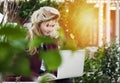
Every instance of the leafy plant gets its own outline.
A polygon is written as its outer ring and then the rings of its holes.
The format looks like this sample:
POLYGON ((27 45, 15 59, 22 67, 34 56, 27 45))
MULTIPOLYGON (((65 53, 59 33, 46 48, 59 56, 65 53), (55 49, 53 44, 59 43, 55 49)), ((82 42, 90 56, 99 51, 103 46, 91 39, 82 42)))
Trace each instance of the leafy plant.
MULTIPOLYGON (((33 46, 37 47, 42 43, 52 43, 56 42, 52 39, 48 37, 44 37, 44 36, 42 37, 38 36, 40 37, 36 37, 32 40, 28 42, 26 39, 25 40, 27 34, 27 30, 23 27, 19 25, 7 24, 9 23, 2 25, 1 23, 0 28, 0 74, 1 72, 3 76, 6 75, 12 74, 26 76, 30 76, 31 74, 31 70, 29 64, 30 66, 29 59, 30 55, 29 54, 26 50, 28 49, 28 46, 33 46)), ((51 71, 56 70, 61 63, 61 58, 59 52, 59 50, 53 50, 46 52, 47 51, 43 52, 45 51, 38 53, 40 54, 39 58, 44 60, 46 65, 47 65, 48 70, 51 71)))
POLYGON ((3 73, 7 73, 5 72, 19 74, 24 75, 22 74, 26 75, 30 75, 30 71, 31 72, 29 68, 28 54, 26 53, 27 41, 25 39, 26 35, 26 31, 23 27, 19 25, 7 24, 1 24, 0 27, 0 66, 1 64, 0 68, 0 72, 3 73))
POLYGON ((120 56, 119 45, 117 45, 114 41, 109 45, 111 46, 107 46, 105 53, 105 58, 104 56, 102 64, 105 64, 103 65, 102 66, 103 74, 109 77, 110 82, 113 82, 117 83, 118 81, 119 76, 120 78, 120 56))
POLYGON ((89 59, 89 52, 86 56, 84 70, 85 73, 84 74, 82 77, 75 78, 75 82, 78 83, 78 82, 81 83, 118 83, 118 79, 120 76, 120 56, 119 45, 117 45, 114 41, 112 42, 108 45, 106 45, 99 47, 97 51, 94 55, 95 58, 91 59, 89 59))

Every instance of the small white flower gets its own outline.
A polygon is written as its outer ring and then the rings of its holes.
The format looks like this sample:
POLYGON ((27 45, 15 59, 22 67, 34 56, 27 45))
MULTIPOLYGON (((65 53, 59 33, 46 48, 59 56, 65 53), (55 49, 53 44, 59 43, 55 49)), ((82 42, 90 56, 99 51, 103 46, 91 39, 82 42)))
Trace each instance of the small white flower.
POLYGON ((120 52, 120 47, 118 47, 117 51, 120 52))

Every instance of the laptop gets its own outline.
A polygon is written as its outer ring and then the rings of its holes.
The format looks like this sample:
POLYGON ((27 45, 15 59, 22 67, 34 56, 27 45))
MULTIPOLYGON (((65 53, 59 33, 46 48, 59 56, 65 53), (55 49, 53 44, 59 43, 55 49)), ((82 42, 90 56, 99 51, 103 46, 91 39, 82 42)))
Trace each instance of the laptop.
POLYGON ((55 79, 60 79, 71 78, 78 77, 83 75, 84 65, 85 51, 86 50, 69 51, 71 50, 64 50, 60 51, 60 52, 62 59, 62 63, 59 67, 57 73, 57 78, 55 79))

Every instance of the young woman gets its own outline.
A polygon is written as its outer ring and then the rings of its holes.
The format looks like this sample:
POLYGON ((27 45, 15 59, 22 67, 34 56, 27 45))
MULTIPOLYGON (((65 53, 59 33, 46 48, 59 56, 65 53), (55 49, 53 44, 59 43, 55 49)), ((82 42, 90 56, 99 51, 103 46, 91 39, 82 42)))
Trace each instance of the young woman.
MULTIPOLYGON (((26 39, 31 40, 36 36, 49 36, 55 39, 56 38, 58 37, 57 28, 58 30, 58 22, 60 15, 59 11, 56 9, 52 7, 50 7, 44 6, 46 7, 42 7, 34 12, 31 17, 31 27, 28 27, 29 33, 28 38, 26 39)), ((39 48, 29 48, 29 52, 32 56, 30 58, 30 66, 33 73, 33 76, 36 77, 40 76, 40 74, 44 72, 46 70, 44 66, 43 61, 41 61, 39 60, 38 51, 42 50, 41 49, 45 51, 47 50, 54 49, 58 49, 58 45, 56 44, 44 44, 42 43, 39 48)))

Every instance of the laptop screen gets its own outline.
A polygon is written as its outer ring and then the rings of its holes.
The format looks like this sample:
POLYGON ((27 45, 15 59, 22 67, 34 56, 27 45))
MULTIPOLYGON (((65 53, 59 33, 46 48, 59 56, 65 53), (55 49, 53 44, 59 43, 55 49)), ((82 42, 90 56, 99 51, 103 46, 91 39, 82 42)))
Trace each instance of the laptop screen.
POLYGON ((60 52, 62 59, 62 63, 58 69, 57 78, 58 79, 70 78, 82 76, 83 74, 84 64, 85 50, 69 51, 71 50, 64 50, 60 51, 60 52))

